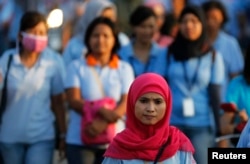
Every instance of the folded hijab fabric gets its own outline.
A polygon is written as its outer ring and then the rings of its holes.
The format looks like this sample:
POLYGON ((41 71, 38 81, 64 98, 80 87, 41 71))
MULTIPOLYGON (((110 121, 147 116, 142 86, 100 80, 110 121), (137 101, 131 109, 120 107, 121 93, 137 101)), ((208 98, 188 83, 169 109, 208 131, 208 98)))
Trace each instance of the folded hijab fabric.
POLYGON ((154 160, 160 148, 164 143, 168 142, 159 161, 165 160, 173 156, 180 150, 194 153, 194 149, 191 143, 187 137, 180 131, 176 128, 169 125, 172 107, 172 97, 170 89, 167 84, 164 78, 154 73, 146 73, 137 77, 131 86, 128 95, 127 108, 127 112, 126 129, 119 133, 117 135, 112 141, 104 155, 106 157, 128 160, 137 159, 152 161, 154 160), (138 98, 144 94, 151 92, 160 94, 164 99, 166 103, 166 109, 165 116, 159 122, 154 125, 145 125, 140 122, 135 116, 134 112, 135 108, 135 104, 138 98))
POLYGON ((105 9, 110 8, 114 9, 116 12, 116 7, 113 3, 108 0, 92 0, 86 3, 86 9, 82 17, 81 17, 77 23, 75 31, 76 31, 75 33, 76 35, 80 35, 83 39, 86 31, 88 26, 96 17, 100 16, 105 9))

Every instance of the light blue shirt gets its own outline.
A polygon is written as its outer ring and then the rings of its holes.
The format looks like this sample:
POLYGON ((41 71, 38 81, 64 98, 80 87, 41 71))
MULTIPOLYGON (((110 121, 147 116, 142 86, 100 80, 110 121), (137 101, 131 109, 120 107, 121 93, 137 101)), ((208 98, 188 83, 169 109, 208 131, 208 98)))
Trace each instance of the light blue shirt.
POLYGON ((133 48, 133 44, 131 43, 126 46, 123 46, 118 53, 121 59, 128 62, 132 66, 135 73, 135 76, 137 76, 146 72, 153 72, 159 74, 163 76, 166 74, 166 48, 162 48, 158 46, 155 42, 152 42, 152 46, 150 51, 149 58, 148 62, 146 63, 141 62, 135 55, 134 49, 133 48))
POLYGON ((239 75, 230 81, 227 92, 226 97, 226 102, 231 102, 235 104, 238 108, 240 110, 241 110, 245 109, 247 113, 248 116, 250 116, 250 85, 246 83, 246 81, 243 76, 244 75, 239 75))
POLYGON ((191 82, 194 77, 198 63, 199 63, 199 58, 192 58, 186 61, 185 62, 185 67, 183 66, 183 62, 179 61, 175 61, 173 57, 170 57, 170 60, 168 68, 168 82, 170 87, 172 91, 173 101, 173 108, 171 118, 171 124, 178 126, 184 125, 194 127, 201 127, 210 126, 214 123, 211 117, 212 110, 209 104, 209 98, 208 89, 209 83, 216 84, 222 84, 224 79, 224 66, 222 56, 218 53, 216 53, 214 63, 212 60, 212 53, 210 52, 200 58, 200 65, 197 71, 197 78, 191 84, 191 89, 189 89, 188 84, 185 78, 184 70, 186 70, 188 80, 191 82), (183 101, 187 98, 192 98, 194 105, 194 116, 189 116, 191 117, 184 116, 183 111, 183 101))
POLYGON ((225 30, 229 32, 232 35, 236 37, 239 37, 240 32, 239 21, 239 14, 241 14, 245 12, 246 2, 243 0, 220 0, 220 1, 225 7, 227 14, 229 18, 228 22, 225 25, 225 30))
MULTIPOLYGON (((71 39, 67 45, 63 53, 63 58, 66 68, 73 60, 81 58, 82 57, 86 55, 87 49, 84 43, 84 39, 83 36, 79 35, 77 35, 71 39)), ((125 34, 120 32, 118 35, 118 38, 122 46, 129 44, 129 39, 125 34)))
POLYGON ((239 148, 250 148, 250 120, 248 120, 248 121, 242 132, 240 136, 240 138, 236 147, 239 148))
MULTIPOLYGON (((114 99, 118 102, 120 101, 122 95, 128 93, 129 88, 131 84, 134 79, 134 74, 132 69, 130 65, 123 61, 119 61, 118 69, 113 69, 108 66, 102 68, 99 66, 92 67, 88 66, 85 60, 81 59, 82 60, 76 60, 71 63, 70 64, 67 70, 67 77, 65 83, 65 88, 80 88, 81 92, 81 96, 86 100, 97 100, 103 98, 103 95, 98 82, 94 74, 90 69, 94 68, 98 74, 105 96, 110 97, 114 99)), ((66 141, 70 144, 82 145, 83 144, 80 137, 80 132, 81 116, 73 110, 70 110, 69 124, 66 141)), ((123 130, 125 125, 123 121, 119 120, 116 124, 116 132, 123 130)))
MULTIPOLYGON (((167 159, 161 162, 161 164, 196 164, 196 163, 193 157, 192 153, 188 152, 180 151, 178 151, 175 155, 170 158, 167 159)), ((147 164, 153 164, 153 161, 148 161, 138 160, 140 159, 127 160, 117 159, 106 157, 102 163, 103 164, 145 164, 147 162, 147 164)))
MULTIPOLYGON (((26 143, 33 143, 39 141, 53 139, 55 135, 54 128, 54 115, 51 108, 51 96, 60 94, 64 91, 63 84, 63 74, 62 64, 58 64, 63 62, 60 56, 50 49, 46 49, 41 54, 35 65, 30 68, 26 68, 22 63, 19 54, 15 53, 9 70, 7 92, 7 106, 2 118, 2 122, 0 130, 0 142, 13 143, 19 142, 26 143)), ((9 55, 4 55, 0 60, 0 72, 3 77, 5 76, 9 55)), ((8 52, 16 52, 14 49, 8 52)), ((1 83, 1 91, 3 85, 1 83)))
POLYGON ((79 36, 76 36, 69 40, 69 41, 63 53, 63 58, 66 68, 68 67, 68 66, 73 60, 81 58, 81 56, 83 56, 86 52, 87 51, 86 48, 83 43, 84 41, 83 37, 82 37, 78 35, 79 36))
POLYGON ((222 100, 225 100, 226 89, 229 81, 230 81, 230 76, 228 75, 232 74, 239 73, 243 71, 244 63, 243 55, 238 42, 235 38, 222 31, 221 30, 218 36, 213 45, 216 51, 217 51, 222 55, 224 63, 225 69, 225 79, 224 83, 222 87, 222 100))

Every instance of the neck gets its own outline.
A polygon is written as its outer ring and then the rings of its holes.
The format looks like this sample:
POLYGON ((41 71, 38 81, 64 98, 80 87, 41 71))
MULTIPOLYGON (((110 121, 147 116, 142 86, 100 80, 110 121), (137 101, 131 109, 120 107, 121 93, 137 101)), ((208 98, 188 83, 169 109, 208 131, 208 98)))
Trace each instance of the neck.
POLYGON ((156 32, 154 35, 154 41, 158 42, 157 41, 159 40, 161 35, 160 32, 156 32))
POLYGON ((32 67, 36 62, 39 56, 39 54, 37 53, 24 50, 24 51, 20 53, 20 57, 23 64, 28 67, 32 67))
POLYGON ((150 50, 151 46, 151 42, 141 42, 137 40, 135 40, 134 44, 134 48, 137 49, 141 49, 146 51, 150 50))
POLYGON ((99 63, 100 63, 101 67, 103 67, 107 65, 110 61, 110 55, 108 54, 97 54, 99 55, 94 55, 94 56, 99 63))
POLYGON ((134 45, 134 49, 135 55, 140 61, 144 63, 148 62, 149 57, 150 53, 151 46, 151 42, 149 43, 144 43, 137 41, 135 41, 134 45))
POLYGON ((208 30, 208 37, 210 42, 213 43, 216 39, 219 33, 219 30, 208 30))

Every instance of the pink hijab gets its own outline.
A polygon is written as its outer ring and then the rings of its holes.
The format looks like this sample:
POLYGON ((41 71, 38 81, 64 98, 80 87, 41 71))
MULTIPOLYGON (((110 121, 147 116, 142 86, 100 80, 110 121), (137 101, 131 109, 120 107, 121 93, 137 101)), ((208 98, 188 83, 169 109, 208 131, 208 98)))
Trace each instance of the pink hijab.
POLYGON ((168 143, 159 161, 165 160, 175 155, 178 150, 186 151, 194 153, 194 149, 191 143, 187 137, 180 131, 176 128, 169 125, 172 107, 172 97, 170 89, 164 78, 154 73, 146 73, 137 77, 131 86, 128 95, 127 108, 127 112, 126 129, 116 135, 104 155, 106 157, 111 157, 111 158, 128 160, 137 159, 152 161, 154 160, 161 146, 166 142, 168 143), (166 110, 165 115, 161 121, 156 124, 151 126, 142 124, 135 116, 134 111, 136 101, 139 97, 148 92, 154 92, 160 94, 164 99, 166 103, 166 110))

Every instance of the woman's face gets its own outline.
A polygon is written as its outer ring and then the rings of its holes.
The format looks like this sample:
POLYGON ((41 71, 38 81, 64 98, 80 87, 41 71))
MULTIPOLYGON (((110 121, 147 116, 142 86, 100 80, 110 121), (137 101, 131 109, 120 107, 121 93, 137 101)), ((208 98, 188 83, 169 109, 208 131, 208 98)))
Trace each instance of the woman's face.
POLYGON ((153 10, 157 18, 156 19, 157 25, 159 30, 163 25, 165 17, 165 11, 163 6, 159 4, 160 5, 155 5, 153 8, 153 10))
POLYGON ((151 16, 139 25, 134 27, 134 33, 137 40, 143 43, 151 43, 153 37, 155 33, 157 28, 156 23, 156 18, 153 16, 151 16))
POLYGON ((135 115, 138 120, 142 123, 146 125, 154 125, 160 121, 164 116, 166 111, 166 103, 164 99, 160 94, 151 92, 149 93, 147 93, 138 98, 135 105, 135 115))
POLYGON ((202 24, 198 18, 198 17, 193 14, 189 13, 185 15, 184 16, 181 21, 180 24, 180 31, 183 36, 187 39, 193 41, 197 40, 201 35, 202 33, 202 24))
POLYGON ((113 48, 115 44, 115 39, 111 29, 108 25, 102 24, 98 24, 94 29, 91 35, 90 36, 89 42, 92 53, 95 54, 99 55, 108 53, 109 54, 111 53, 113 48))
POLYGON ((107 8, 104 10, 103 11, 101 14, 101 16, 111 19, 113 22, 116 22, 116 14, 114 9, 112 8, 107 8))
POLYGON ((207 24, 209 32, 210 31, 216 31, 220 30, 221 27, 223 22, 223 16, 222 12, 218 9, 215 8, 210 10, 206 13, 207 20, 207 24))
POLYGON ((45 23, 43 22, 39 22, 41 23, 38 23, 35 27, 25 30, 25 32, 31 34, 39 36, 47 36, 47 27, 45 23))

